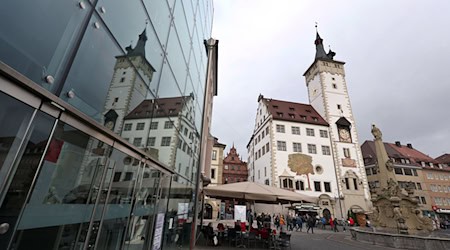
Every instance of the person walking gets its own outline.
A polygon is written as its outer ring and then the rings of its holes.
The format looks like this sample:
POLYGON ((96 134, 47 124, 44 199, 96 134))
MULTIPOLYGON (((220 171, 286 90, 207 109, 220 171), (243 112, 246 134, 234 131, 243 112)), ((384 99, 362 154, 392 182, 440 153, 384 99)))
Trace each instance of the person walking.
POLYGON ((333 221, 334 227, 334 232, 339 232, 338 229, 337 225, 338 227, 338 221, 335 217, 333 221))
POLYGON ((274 223, 277 229, 278 230, 279 230, 280 224, 280 218, 277 216, 279 215, 277 215, 274 220, 274 223))
POLYGON ((313 235, 314 234, 313 227, 314 229, 315 221, 314 217, 313 217, 310 215, 308 215, 307 224, 307 233, 309 233, 310 228, 313 235))
POLYGON ((303 221, 301 216, 299 214, 298 217, 296 219, 296 224, 297 228, 296 231, 300 230, 301 233, 302 231, 303 221))
POLYGON ((283 232, 286 230, 286 223, 285 219, 283 215, 281 215, 280 218, 279 222, 280 226, 280 231, 283 232))

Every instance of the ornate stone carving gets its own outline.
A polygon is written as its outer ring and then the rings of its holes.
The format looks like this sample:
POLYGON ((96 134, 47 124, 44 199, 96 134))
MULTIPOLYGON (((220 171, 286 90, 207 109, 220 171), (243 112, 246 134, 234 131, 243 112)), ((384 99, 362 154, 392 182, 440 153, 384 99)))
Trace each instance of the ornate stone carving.
POLYGON ((387 169, 387 170, 392 172, 394 168, 394 163, 392 159, 388 159, 385 164, 385 165, 387 169))

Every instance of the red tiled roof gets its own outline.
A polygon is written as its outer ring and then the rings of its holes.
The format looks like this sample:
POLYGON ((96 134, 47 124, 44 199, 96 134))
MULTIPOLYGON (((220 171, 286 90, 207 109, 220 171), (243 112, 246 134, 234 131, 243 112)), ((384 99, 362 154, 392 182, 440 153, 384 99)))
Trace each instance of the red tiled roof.
POLYGON ((450 154, 444 154, 434 159, 440 163, 445 164, 450 164, 450 154))
POLYGON ((157 99, 145 100, 141 103, 127 115, 125 116, 124 120, 133 119, 137 119, 157 117, 168 117, 178 116, 188 98, 191 98, 191 96, 186 96, 182 97, 161 98, 157 99))
MULTIPOLYGON (((410 159, 411 163, 407 165, 412 165, 421 166, 420 162, 423 162, 437 164, 438 162, 429 156, 413 148, 407 147, 409 146, 403 145, 397 146, 397 144, 384 142, 385 149, 389 157, 393 158, 397 158, 410 159)), ((363 158, 369 158, 374 159, 365 163, 367 164, 373 164, 376 160, 376 154, 375 145, 374 141, 365 141, 361 147, 363 158)))
POLYGON ((404 145, 401 145, 400 147, 395 144, 391 143, 386 143, 392 148, 398 152, 404 158, 408 158, 413 159, 420 162, 420 161, 427 162, 437 163, 434 159, 427 155, 413 148, 410 148, 404 145))
POLYGON ((311 105, 307 104, 297 103, 278 100, 266 98, 262 98, 265 105, 266 105, 274 120, 278 120, 289 121, 312 124, 327 126, 329 125, 321 116, 311 105))

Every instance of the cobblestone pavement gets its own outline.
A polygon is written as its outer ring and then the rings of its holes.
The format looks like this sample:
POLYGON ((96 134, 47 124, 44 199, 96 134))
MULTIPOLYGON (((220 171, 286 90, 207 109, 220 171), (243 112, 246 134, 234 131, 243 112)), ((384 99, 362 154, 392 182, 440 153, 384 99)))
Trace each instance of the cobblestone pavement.
MULTIPOLYGON (((332 232, 330 229, 324 230, 316 228, 314 230, 314 234, 306 233, 306 229, 301 232, 292 231, 291 242, 291 249, 320 250, 355 250, 366 249, 371 250, 392 249, 396 249, 359 242, 351 239, 350 231, 344 232, 332 232)), ((200 242, 196 249, 216 249, 225 250, 238 249, 225 243, 220 246, 215 247, 209 246, 205 246, 204 242, 200 242)), ((260 246, 250 246, 249 249, 265 249, 260 246)))

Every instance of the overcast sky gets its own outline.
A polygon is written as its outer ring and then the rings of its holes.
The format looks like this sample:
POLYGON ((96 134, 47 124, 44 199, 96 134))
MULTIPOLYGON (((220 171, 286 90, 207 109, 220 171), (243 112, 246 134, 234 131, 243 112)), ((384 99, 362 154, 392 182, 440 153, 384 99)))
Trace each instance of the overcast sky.
POLYGON ((401 0, 346 1, 228 0, 215 0, 214 7, 213 37, 219 40, 219 64, 218 95, 214 100, 212 133, 222 143, 227 144, 226 153, 234 143, 243 160, 247 161, 247 145, 254 129, 257 106, 257 98, 260 93, 269 98, 302 103, 308 103, 307 90, 303 74, 313 61, 315 54, 315 22, 318 22, 318 29, 327 51, 329 45, 336 53, 335 60, 345 62, 346 80, 360 143, 373 138, 370 132, 371 124, 375 123, 382 131, 384 142, 399 141, 403 144, 412 143, 413 147, 433 157, 450 152, 450 2, 446 0, 425 1, 401 0))

